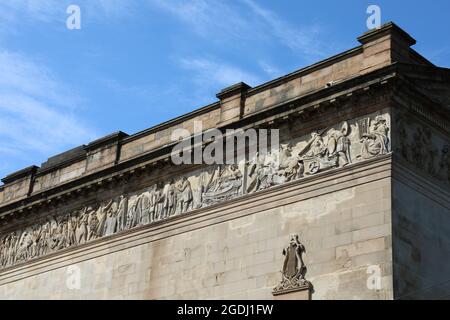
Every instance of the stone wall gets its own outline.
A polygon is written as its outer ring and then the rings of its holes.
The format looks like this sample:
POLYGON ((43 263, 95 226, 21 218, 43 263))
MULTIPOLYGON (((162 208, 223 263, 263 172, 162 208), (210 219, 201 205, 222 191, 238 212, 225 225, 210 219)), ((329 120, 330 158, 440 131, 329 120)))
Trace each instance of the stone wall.
POLYGON ((397 178, 393 182, 393 234, 394 286, 396 299, 450 299, 450 273, 449 269, 450 261, 450 193, 444 189, 438 190, 430 186, 426 180, 417 176, 413 171, 398 169, 397 178))

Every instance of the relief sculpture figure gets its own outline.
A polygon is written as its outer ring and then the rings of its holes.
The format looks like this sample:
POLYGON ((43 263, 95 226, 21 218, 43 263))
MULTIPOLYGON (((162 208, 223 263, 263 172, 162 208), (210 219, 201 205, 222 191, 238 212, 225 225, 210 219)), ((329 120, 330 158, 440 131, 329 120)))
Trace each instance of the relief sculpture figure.
POLYGON ((315 131, 311 135, 311 139, 303 149, 298 154, 305 171, 307 175, 315 174, 321 171, 327 170, 332 168, 343 167, 351 163, 350 146, 350 141, 348 137, 350 128, 347 122, 343 122, 340 130, 333 129, 335 128, 326 129, 320 132, 315 131))
POLYGON ((114 201, 108 210, 106 219, 104 233, 103 231, 104 236, 108 236, 112 235, 117 232, 118 223, 117 218, 118 209, 118 205, 116 201, 114 201))
POLYGON ((381 116, 377 116, 374 121, 371 121, 369 126, 367 132, 362 131, 363 126, 360 125, 360 129, 361 141, 362 146, 361 153, 358 157, 360 159, 368 159, 372 158, 376 156, 387 154, 389 151, 389 143, 390 141, 388 136, 389 130, 386 119, 381 116))
POLYGON ((306 251, 304 245, 299 241, 299 237, 296 233, 290 236, 290 242, 288 247, 284 249, 282 253, 284 257, 284 260, 281 273, 282 273, 282 279, 279 285, 276 286, 273 291, 275 295, 280 293, 292 291, 306 287, 310 287, 311 285, 305 278, 307 270, 302 256, 306 251))
POLYGON ((190 182, 189 181, 184 175, 179 182, 176 187, 179 200, 178 199, 179 212, 182 213, 186 212, 192 209, 193 199, 193 194, 190 182))
POLYGON ((121 195, 119 199, 119 205, 117 213, 117 226, 118 232, 125 230, 127 221, 126 220, 128 208, 128 199, 122 195, 121 195))
POLYGON ((234 197, 239 194, 242 183, 242 174, 239 169, 237 165, 233 164, 228 166, 218 166, 217 170, 212 174, 211 178, 207 184, 204 189, 205 191, 202 195, 203 205, 209 205, 214 204, 234 197))
POLYGON ((173 179, 170 179, 168 184, 165 189, 164 194, 164 208, 161 219, 163 219, 171 216, 176 213, 175 212, 177 203, 176 202, 175 186, 174 181, 173 179))

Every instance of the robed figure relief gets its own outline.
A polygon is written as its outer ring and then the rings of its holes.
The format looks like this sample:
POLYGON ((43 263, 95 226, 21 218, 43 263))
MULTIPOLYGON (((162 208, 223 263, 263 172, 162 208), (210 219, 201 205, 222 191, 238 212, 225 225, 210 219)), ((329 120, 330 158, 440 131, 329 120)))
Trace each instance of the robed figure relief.
POLYGON ((304 245, 299 241, 299 236, 296 234, 290 236, 290 242, 288 247, 283 250, 284 260, 282 270, 282 279, 279 285, 273 289, 273 294, 280 294, 286 292, 294 291, 298 289, 308 288, 312 286, 305 278, 306 273, 307 269, 304 263, 302 255, 306 252, 304 245))
POLYGON ((358 157, 358 159, 369 159, 377 156, 382 155, 389 153, 389 145, 390 141, 388 136, 389 130, 386 119, 381 116, 377 116, 374 121, 370 121, 370 119, 364 119, 359 122, 359 126, 361 142, 362 146, 361 153, 358 157))

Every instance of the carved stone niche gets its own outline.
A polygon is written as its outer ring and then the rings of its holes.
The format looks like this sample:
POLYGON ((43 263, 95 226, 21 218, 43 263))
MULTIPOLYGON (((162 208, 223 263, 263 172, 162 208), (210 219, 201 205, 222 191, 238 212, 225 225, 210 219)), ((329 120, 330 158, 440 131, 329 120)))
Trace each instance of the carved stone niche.
POLYGON ((311 283, 305 279, 305 277, 307 270, 303 260, 302 255, 305 251, 304 245, 299 241, 299 237, 296 233, 290 236, 290 242, 288 247, 283 250, 283 254, 285 257, 281 273, 282 273, 282 280, 272 291, 275 300, 311 300, 311 298, 313 287, 311 283))

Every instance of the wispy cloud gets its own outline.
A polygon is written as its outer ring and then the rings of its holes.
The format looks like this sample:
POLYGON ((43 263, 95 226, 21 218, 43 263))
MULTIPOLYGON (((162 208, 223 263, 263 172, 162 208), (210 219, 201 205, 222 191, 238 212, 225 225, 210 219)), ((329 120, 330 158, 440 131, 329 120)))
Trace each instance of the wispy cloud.
POLYGON ((193 31, 202 36, 207 37, 212 40, 216 39, 220 41, 226 38, 239 38, 246 37, 251 30, 249 29, 250 25, 248 19, 251 17, 245 17, 239 10, 235 3, 231 1, 209 0, 148 0, 149 4, 155 7, 171 14, 188 25, 193 31))
POLYGON ((241 81, 245 82, 251 85, 257 84, 261 82, 259 76, 235 66, 226 63, 205 58, 191 58, 193 59, 184 58, 179 60, 179 63, 182 68, 192 72, 193 79, 200 87, 215 87, 220 89, 225 86, 228 86, 241 81))
POLYGON ((180 20, 186 23, 198 34, 222 41, 227 38, 260 40, 268 42, 274 41, 299 54, 305 55, 313 59, 326 55, 325 49, 326 45, 317 40, 321 30, 320 25, 306 25, 298 24, 294 25, 281 17, 274 12, 264 7, 253 0, 240 0, 235 2, 215 0, 148 0, 149 3, 172 14, 180 20))
POLYGON ((295 52, 303 53, 312 56, 320 56, 324 55, 322 44, 317 40, 317 36, 320 31, 320 27, 317 25, 305 26, 297 27, 279 17, 277 14, 263 7, 253 0, 242 0, 251 10, 265 22, 274 37, 278 39, 283 44, 295 52))
POLYGON ((268 76, 273 77, 277 77, 281 75, 282 75, 282 71, 277 67, 265 61, 261 60, 257 63, 260 67, 268 76))
POLYGON ((88 142, 96 136, 95 132, 76 115, 77 109, 76 104, 81 101, 70 89, 66 87, 40 62, 32 60, 26 55, 8 52, 3 50, 0 54, 0 155, 14 156, 22 161, 37 156, 44 159, 53 153, 62 151, 71 146, 88 142))
POLYGON ((15 32, 22 25, 31 25, 35 23, 58 23, 61 28, 65 28, 65 22, 68 16, 66 10, 69 5, 75 4, 80 6, 82 15, 83 22, 105 22, 114 19, 129 16, 133 13, 137 3, 135 0, 130 0, 126 1, 120 0, 81 0, 77 1, 69 0, 9 0, 0 2, 0 33, 8 33, 15 32))

